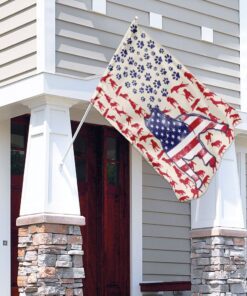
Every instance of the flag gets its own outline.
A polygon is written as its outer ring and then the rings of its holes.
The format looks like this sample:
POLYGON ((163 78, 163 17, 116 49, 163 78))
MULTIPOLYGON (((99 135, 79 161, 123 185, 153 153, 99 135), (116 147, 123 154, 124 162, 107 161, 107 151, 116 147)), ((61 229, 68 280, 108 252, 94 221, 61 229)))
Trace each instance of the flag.
POLYGON ((234 139, 233 128, 240 120, 239 115, 234 108, 226 103, 204 85, 183 65, 162 46, 155 41, 134 22, 130 26, 101 79, 92 98, 92 104, 128 141, 134 145, 157 172, 169 182, 177 197, 180 201, 184 201, 198 198, 206 191, 209 183, 219 166, 221 158, 226 150, 234 139))

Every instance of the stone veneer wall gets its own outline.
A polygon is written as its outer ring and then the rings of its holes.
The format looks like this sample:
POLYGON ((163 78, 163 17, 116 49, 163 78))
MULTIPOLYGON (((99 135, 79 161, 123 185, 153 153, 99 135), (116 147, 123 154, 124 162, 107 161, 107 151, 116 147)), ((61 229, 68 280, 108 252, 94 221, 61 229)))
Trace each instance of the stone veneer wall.
POLYGON ((246 263, 245 242, 245 238, 235 237, 230 237, 217 236, 213 237, 192 238, 192 251, 191 255, 192 259, 191 271, 192 285, 192 291, 194 296, 199 295, 247 295, 246 278, 246 263))
POLYGON ((51 295, 64 295, 68 296, 79 295, 83 296, 82 285, 82 278, 84 278, 84 272, 82 260, 83 251, 82 250, 82 238, 79 226, 48 224, 40 224, 21 227, 19 229, 18 259, 19 263, 18 276, 17 280, 19 289, 20 296, 51 295))

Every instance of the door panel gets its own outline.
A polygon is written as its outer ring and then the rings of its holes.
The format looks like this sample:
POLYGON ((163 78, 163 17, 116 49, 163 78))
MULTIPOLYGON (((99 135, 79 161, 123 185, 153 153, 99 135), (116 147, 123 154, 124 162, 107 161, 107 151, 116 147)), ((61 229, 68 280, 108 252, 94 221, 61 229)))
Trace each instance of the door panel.
POLYGON ((129 186, 128 178, 128 143, 119 133, 112 129, 108 128, 104 128, 103 133, 103 181, 104 179, 103 209, 102 213, 103 219, 103 235, 103 246, 104 252, 103 265, 108 267, 104 275, 104 292, 102 295, 108 296, 129 295, 129 286, 128 282, 129 274, 129 211, 128 212, 129 206, 128 190, 129 186))

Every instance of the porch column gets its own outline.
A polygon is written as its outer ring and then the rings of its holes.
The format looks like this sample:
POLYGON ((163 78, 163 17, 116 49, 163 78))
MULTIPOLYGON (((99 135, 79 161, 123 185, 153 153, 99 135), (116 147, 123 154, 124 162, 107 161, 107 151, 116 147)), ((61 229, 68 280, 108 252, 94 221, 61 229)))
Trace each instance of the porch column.
POLYGON ((18 258, 19 262, 18 279, 19 292, 21 296, 30 296, 35 294, 40 295, 82 295, 82 279, 84 275, 82 264, 82 239, 79 225, 85 225, 84 217, 80 216, 80 212, 76 176, 73 150, 72 148, 61 170, 60 165, 62 157, 72 138, 70 122, 69 109, 72 104, 70 100, 43 96, 28 103, 31 113, 25 168, 21 203, 20 216, 17 220, 17 226, 19 226, 19 233, 18 258))
POLYGON ((233 143, 224 156, 220 168, 209 187, 209 189, 203 197, 191 203, 191 225, 192 229, 191 234, 191 259, 192 267, 191 271, 192 289, 193 295, 213 294, 214 295, 246 295, 247 290, 246 285, 246 258, 245 249, 246 233, 245 196, 241 196, 235 148, 233 143))

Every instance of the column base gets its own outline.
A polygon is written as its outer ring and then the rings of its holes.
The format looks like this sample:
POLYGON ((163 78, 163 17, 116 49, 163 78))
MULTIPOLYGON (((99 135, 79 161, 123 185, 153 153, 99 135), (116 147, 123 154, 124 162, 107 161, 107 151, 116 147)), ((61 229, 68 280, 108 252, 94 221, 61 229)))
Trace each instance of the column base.
POLYGON ((75 295, 82 296, 83 292, 82 287, 83 287, 82 280, 84 277, 84 270, 82 260, 83 253, 82 248, 82 239, 80 227, 75 225, 52 224, 46 223, 24 226, 20 226, 19 231, 18 258, 19 264, 17 281, 19 289, 20 296, 53 295, 62 295, 71 296, 75 295))
POLYGON ((247 291, 246 278, 246 256, 245 252, 246 238, 241 235, 235 236, 230 235, 226 236, 213 234, 213 235, 200 237, 197 231, 194 238, 192 233, 191 270, 192 294, 193 296, 202 295, 246 295, 247 291))
POLYGON ((41 214, 26 215, 18 217, 16 221, 16 225, 19 226, 33 225, 45 223, 46 224, 55 224, 74 225, 78 225, 82 226, 85 225, 85 217, 81 216, 73 215, 61 215, 57 214, 39 213, 41 214))

